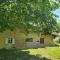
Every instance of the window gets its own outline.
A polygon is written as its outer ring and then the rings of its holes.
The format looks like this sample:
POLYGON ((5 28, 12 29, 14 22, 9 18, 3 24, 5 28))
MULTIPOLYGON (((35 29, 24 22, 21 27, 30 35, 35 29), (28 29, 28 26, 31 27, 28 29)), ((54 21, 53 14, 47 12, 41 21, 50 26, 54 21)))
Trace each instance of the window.
POLYGON ((15 38, 6 38, 5 43, 8 44, 15 44, 15 38))
POLYGON ((33 42, 33 38, 26 38, 26 40, 24 41, 29 42, 33 42))
POLYGON ((13 43, 13 38, 8 38, 8 43, 13 43))
POLYGON ((44 38, 40 38, 40 43, 43 44, 44 44, 44 38))

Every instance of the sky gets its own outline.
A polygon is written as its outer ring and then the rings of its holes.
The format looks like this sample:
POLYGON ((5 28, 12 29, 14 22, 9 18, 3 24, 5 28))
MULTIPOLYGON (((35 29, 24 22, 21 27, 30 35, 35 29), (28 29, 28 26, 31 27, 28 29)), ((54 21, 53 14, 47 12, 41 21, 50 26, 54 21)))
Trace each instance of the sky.
POLYGON ((60 22, 60 8, 58 9, 56 9, 53 13, 59 16, 57 19, 57 22, 60 22))

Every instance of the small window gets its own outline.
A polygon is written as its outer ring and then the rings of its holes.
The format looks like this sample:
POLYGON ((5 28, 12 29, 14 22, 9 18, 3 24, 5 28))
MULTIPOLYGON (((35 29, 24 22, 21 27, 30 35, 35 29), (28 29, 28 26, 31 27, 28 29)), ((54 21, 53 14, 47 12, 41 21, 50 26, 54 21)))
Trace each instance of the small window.
POLYGON ((8 43, 12 43, 11 44, 13 43, 13 38, 8 38, 8 43))
POLYGON ((33 38, 26 38, 26 40, 24 41, 29 42, 33 42, 33 38))
POLYGON ((13 38, 9 37, 11 38, 6 38, 5 43, 8 44, 15 44, 15 38, 13 38))
POLYGON ((10 41, 10 43, 13 43, 13 38, 11 38, 10 41))
POLYGON ((44 38, 40 38, 40 43, 43 44, 44 44, 44 38))

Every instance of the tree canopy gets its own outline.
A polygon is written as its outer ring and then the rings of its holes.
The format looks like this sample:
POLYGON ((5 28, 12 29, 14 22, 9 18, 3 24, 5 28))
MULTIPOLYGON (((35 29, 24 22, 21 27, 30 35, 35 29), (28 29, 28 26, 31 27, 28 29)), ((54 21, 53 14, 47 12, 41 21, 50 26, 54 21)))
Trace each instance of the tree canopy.
POLYGON ((6 29, 15 30, 17 28, 22 29, 24 31, 28 33, 31 32, 35 32, 40 33, 40 32, 45 34, 50 33, 54 30, 55 30, 57 22, 56 23, 56 18, 54 18, 58 16, 52 13, 52 11, 55 11, 58 7, 59 9, 60 5, 59 2, 60 4, 60 0, 55 0, 57 1, 51 0, 0 0, 0 31, 5 31, 6 29))

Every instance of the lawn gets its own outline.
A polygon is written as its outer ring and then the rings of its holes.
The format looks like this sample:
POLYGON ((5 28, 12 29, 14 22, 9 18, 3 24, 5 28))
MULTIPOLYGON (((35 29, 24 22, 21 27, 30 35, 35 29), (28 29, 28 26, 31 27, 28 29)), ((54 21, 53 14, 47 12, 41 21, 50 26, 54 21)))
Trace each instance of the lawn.
POLYGON ((27 51, 23 51, 20 49, 0 49, 0 60, 50 60, 44 57, 41 57, 41 58, 37 56, 28 54, 31 52, 27 51))
POLYGON ((60 60, 60 47, 45 47, 47 48, 42 48, 32 49, 34 48, 30 49, 22 49, 24 50, 20 49, 0 49, 0 60, 60 60))
POLYGON ((31 55, 39 55, 44 56, 48 58, 51 58, 53 60, 60 60, 60 47, 47 47, 45 48, 32 49, 28 49, 23 51, 29 51, 31 55))

